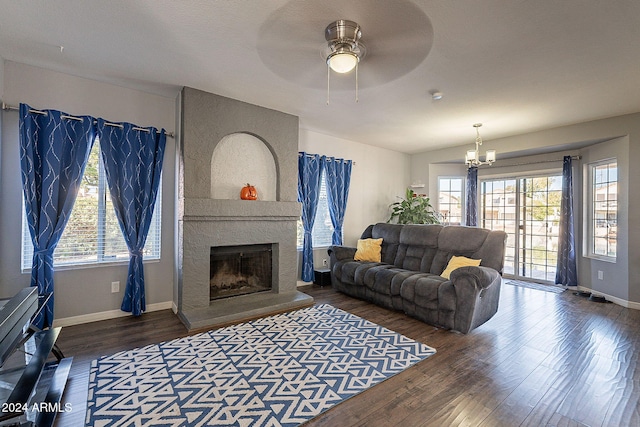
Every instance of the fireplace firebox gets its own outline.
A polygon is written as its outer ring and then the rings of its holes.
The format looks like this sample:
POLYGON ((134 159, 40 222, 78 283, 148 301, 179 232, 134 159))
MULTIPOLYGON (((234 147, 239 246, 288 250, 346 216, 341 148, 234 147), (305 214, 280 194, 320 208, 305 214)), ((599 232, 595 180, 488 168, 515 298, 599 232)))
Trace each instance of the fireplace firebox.
POLYGON ((272 244, 253 244, 250 245, 211 247, 210 260, 210 300, 212 300, 272 290, 272 244))

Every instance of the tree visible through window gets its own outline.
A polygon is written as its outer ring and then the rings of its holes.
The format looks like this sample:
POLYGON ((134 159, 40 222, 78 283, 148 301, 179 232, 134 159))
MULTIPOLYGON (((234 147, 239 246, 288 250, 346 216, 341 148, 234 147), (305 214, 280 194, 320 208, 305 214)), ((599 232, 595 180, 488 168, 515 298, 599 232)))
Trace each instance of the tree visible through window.
MULTIPOLYGON (((108 189, 104 169, 100 155, 99 141, 97 139, 91 152, 71 215, 54 253, 54 266, 64 266, 127 261, 129 257, 128 250, 119 226, 108 189)), ((161 203, 161 186, 160 186, 151 225, 144 250, 144 259, 160 259, 161 203)), ((22 269, 26 270, 32 267, 33 248, 23 206, 22 255, 22 269)))

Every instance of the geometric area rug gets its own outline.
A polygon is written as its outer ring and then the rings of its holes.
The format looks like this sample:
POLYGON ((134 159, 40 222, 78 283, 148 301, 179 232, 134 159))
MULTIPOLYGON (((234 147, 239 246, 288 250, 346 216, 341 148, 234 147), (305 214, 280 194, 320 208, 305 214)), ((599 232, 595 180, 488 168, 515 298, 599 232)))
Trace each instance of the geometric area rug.
POLYGON ((325 304, 259 319, 157 344, 105 356, 91 362, 86 426, 296 426, 318 415, 344 400, 359 393, 425 359, 435 353, 435 349, 339 309, 325 304))

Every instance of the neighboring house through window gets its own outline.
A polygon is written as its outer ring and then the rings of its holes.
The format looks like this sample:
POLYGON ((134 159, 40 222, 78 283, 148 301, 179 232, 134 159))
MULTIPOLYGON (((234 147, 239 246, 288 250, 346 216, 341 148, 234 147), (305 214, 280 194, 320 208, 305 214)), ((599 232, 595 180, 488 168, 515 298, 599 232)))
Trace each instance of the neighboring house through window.
MULTIPOLYGON (((72 266, 129 261, 129 252, 121 232, 110 197, 100 153, 99 141, 96 140, 89 157, 75 203, 69 220, 54 253, 54 266, 72 266)), ((151 224, 144 251, 144 260, 160 259, 161 223, 161 194, 162 190, 160 185, 151 224)), ((22 230, 22 271, 32 268, 33 247, 23 207, 22 230)))
POLYGON ((617 254, 617 191, 618 171, 616 158, 588 164, 588 181, 590 186, 589 207, 586 211, 588 215, 586 223, 588 231, 587 235, 586 256, 615 262, 617 254))
POLYGON ((438 177, 438 203, 437 208, 441 216, 441 222, 446 225, 458 225, 462 223, 463 208, 464 202, 463 195, 464 181, 464 177, 438 177))

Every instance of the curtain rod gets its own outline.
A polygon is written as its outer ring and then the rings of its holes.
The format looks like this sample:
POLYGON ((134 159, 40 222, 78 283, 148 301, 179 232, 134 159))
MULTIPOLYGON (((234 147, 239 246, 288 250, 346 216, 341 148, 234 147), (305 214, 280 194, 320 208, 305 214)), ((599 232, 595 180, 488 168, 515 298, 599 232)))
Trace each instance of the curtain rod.
MULTIPOLYGON (((19 111, 19 107, 9 105, 3 102, 2 103, 2 110, 8 110, 19 111)), ((65 119, 81 121, 81 118, 68 115, 62 115, 61 118, 65 119)), ((106 122, 105 121, 105 125, 113 127, 124 128, 121 124, 106 122)), ((30 109, 29 112, 37 114, 46 115, 46 112, 44 111, 34 109, 30 109)), ((138 127, 134 127, 133 130, 143 131, 148 133, 150 131, 147 129, 138 127)), ((173 138, 175 137, 174 132, 165 132, 166 136, 173 138)), ((93 123, 96 123, 95 119, 93 123)), ((160 133, 159 131, 156 133, 160 133)))
MULTIPOLYGON (((546 163, 550 163, 563 162, 563 159, 551 159, 547 160, 543 160, 526 162, 517 163, 503 164, 499 164, 495 163, 490 167, 494 168, 518 166, 530 165, 537 164, 546 163)), ((571 156, 572 160, 581 160, 580 154, 575 156, 571 156)), ((481 169, 489 169, 489 167, 484 167, 481 169)))
MULTIPOLYGON (((314 154, 305 153, 306 157, 314 157, 314 154)), ((351 159, 353 167, 354 166, 356 165, 356 161, 352 160, 351 159)), ((329 157, 336 159, 334 157, 328 156, 324 156, 327 157, 327 162, 328 160, 329 157)), ((302 154, 302 152, 300 152, 299 151, 298 156, 301 156, 302 154)), ((338 160, 346 160, 344 159, 338 158, 340 159, 338 160)))

